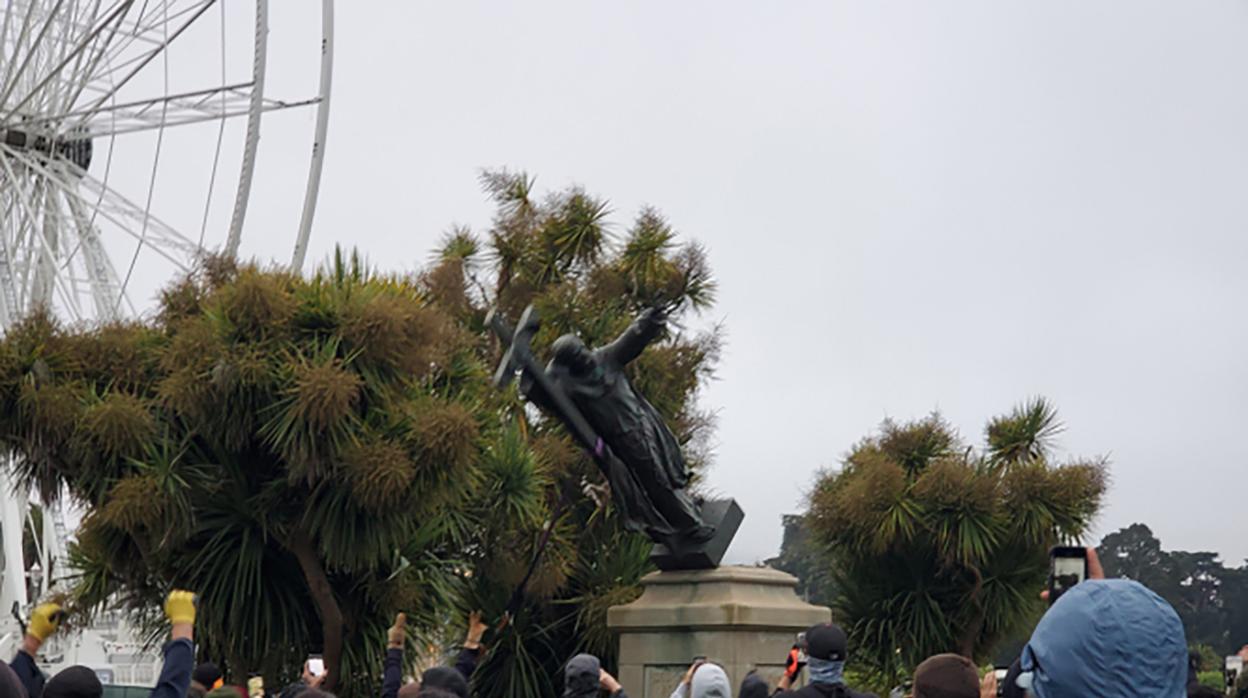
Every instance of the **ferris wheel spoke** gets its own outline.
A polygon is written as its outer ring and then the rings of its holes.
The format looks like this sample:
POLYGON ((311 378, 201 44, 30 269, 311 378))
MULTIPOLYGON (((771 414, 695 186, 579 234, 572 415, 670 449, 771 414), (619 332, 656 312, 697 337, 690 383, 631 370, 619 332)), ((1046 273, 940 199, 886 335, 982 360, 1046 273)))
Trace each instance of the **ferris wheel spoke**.
MULTIPOLYGON (((161 2, 157 10, 144 6, 142 13, 151 17, 145 25, 140 22, 128 23, 113 33, 121 36, 112 47, 100 47, 87 67, 76 74, 74 82, 79 86, 69 104, 74 104, 83 91, 88 90, 111 97, 115 84, 114 78, 141 64, 145 65, 167 48, 164 32, 168 25, 189 14, 196 13, 191 23, 218 0, 197 0, 193 4, 172 12, 168 11, 173 3, 161 2), (131 46, 140 41, 150 44, 152 48, 129 55, 131 46)), ((108 43, 112 44, 114 36, 110 36, 108 43)))
POLYGON ((123 87, 156 58, 166 51, 170 45, 201 17, 218 0, 201 0, 198 4, 188 9, 188 15, 176 28, 170 31, 167 22, 162 21, 162 31, 169 33, 158 46, 142 54, 135 65, 118 80, 110 84, 110 89, 94 101, 88 109, 93 110, 105 104, 123 87))
MULTIPOLYGON (((5 104, 27 69, 40 53, 45 50, 44 39, 51 28, 64 0, 58 0, 57 4, 47 15, 47 19, 41 22, 34 39, 30 43, 25 55, 17 65, 16 69, 8 76, 6 83, 0 94, 0 104, 5 104)), ((11 60, 15 60, 20 53, 24 39, 29 37, 30 20, 33 13, 33 9, 27 13, 27 22, 23 27, 23 32, 17 43, 11 60)))
POLYGON ((119 230, 145 245, 183 271, 188 270, 199 249, 195 242, 186 238, 169 225, 113 189, 66 161, 57 159, 55 170, 28 154, 0 144, 0 149, 40 175, 43 180, 56 187, 67 196, 75 198, 94 210, 97 216, 108 221, 119 230))
MULTIPOLYGON (((117 318, 118 298, 123 296, 119 277, 104 248, 97 231, 91 223, 85 208, 79 199, 67 197, 66 202, 73 218, 78 235, 78 246, 94 302, 96 316, 112 320, 117 318)), ((125 297, 130 313, 134 315, 135 309, 129 298, 125 297)))
MULTIPOLYGON (((59 77, 62 70, 91 45, 97 43, 98 36, 130 8, 135 0, 121 0, 117 6, 68 52, 57 64, 54 68, 48 69, 38 81, 13 106, 9 107, 3 121, 9 121, 36 96, 44 92, 45 88, 59 77)), ((7 87, 0 99, 0 104, 4 104, 12 91, 15 81, 7 87)), ((24 66, 18 70, 18 76, 24 70, 24 66)), ((48 24, 50 26, 52 20, 50 16, 48 24)))
POLYGON ((50 204, 46 184, 42 179, 31 178, 26 182, 19 180, 16 172, 6 158, 0 158, 0 164, 21 195, 15 199, 22 209, 17 215, 25 223, 15 239, 18 244, 23 244, 28 254, 21 260, 20 287, 23 292, 17 295, 15 307, 24 309, 34 303, 45 303, 51 300, 57 250, 56 231, 64 222, 56 209, 50 204))
POLYGON ((168 26, 192 14, 198 19, 198 14, 202 14, 202 10, 214 4, 219 0, 193 0, 183 7, 177 8, 178 0, 163 0, 154 7, 149 5, 143 8, 143 12, 136 20, 124 22, 118 26, 119 40, 104 54, 108 68, 101 73, 92 73, 91 77, 96 78, 112 73, 117 73, 143 59, 146 54, 140 53, 123 61, 122 57, 126 55, 135 44, 139 42, 150 45, 148 50, 159 51, 164 50, 165 38, 164 33, 168 26))
MULTIPOLYGON (((71 15, 62 21, 66 26, 77 32, 74 36, 53 40, 71 42, 93 30, 95 26, 94 18, 75 17, 71 15)), ((119 20, 116 25, 117 30, 124 35, 140 41, 159 46, 159 39, 147 36, 145 31, 140 31, 141 26, 132 21, 119 20)), ((8 0, 8 5, 13 8, 28 9, 37 4, 37 0, 8 0)), ((133 0, 119 0, 113 7, 124 4, 128 5, 132 4, 133 0)), ((98 8, 101 3, 97 1, 92 6, 98 8)), ((111 11, 105 11, 105 15, 111 14, 111 11)))

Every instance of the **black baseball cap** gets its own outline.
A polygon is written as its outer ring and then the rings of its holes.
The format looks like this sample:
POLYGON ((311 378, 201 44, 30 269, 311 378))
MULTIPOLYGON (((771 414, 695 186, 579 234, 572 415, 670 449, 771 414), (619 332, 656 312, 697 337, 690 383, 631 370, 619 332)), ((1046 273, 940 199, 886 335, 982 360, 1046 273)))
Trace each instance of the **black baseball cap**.
POLYGON ((832 661, 845 661, 847 653, 847 635, 840 627, 833 624, 819 624, 808 629, 805 634, 807 655, 814 658, 832 661))
POLYGON ((210 691, 216 682, 222 678, 222 673, 218 666, 211 662, 206 662, 197 666, 194 670, 191 678, 210 691))

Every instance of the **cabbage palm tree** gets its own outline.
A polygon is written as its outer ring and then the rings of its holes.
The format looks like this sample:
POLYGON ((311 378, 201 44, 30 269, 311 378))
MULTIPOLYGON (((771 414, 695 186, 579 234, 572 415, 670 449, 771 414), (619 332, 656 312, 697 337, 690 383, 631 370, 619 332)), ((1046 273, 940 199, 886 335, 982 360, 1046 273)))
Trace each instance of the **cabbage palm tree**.
POLYGON ((487 416, 495 400, 471 337, 428 298, 428 290, 411 278, 373 276, 341 257, 334 266, 307 279, 218 259, 164 293, 159 314, 149 321, 90 328, 64 328, 38 313, 9 331, 0 345, 0 437, 16 459, 18 474, 52 500, 66 492, 88 508, 72 556, 80 574, 73 601, 84 609, 118 598, 138 613, 158 607, 152 602, 169 586, 195 589, 204 609, 198 635, 203 653, 224 662, 235 677, 263 670, 274 684, 292 672, 311 647, 324 652, 330 686, 347 676, 366 680, 377 673, 386 615, 402 607, 427 628, 443 620, 457 577, 456 560, 486 526, 531 526, 542 483, 512 476, 524 463, 482 464, 483 456, 508 436, 487 416), (476 495, 486 490, 512 516, 502 519, 476 495))
POLYGON ((849 624, 858 660, 887 678, 933 654, 953 651, 980 660, 1003 638, 1039 613, 1039 595, 1047 576, 1047 550, 1057 543, 1079 539, 1097 513, 1106 485, 1105 464, 1098 459, 1052 464, 1052 439, 1062 429, 1050 404, 1037 398, 988 423, 985 447, 979 453, 962 442, 952 428, 937 415, 904 425, 889 421, 853 449, 840 471, 823 474, 813 491, 806 523, 814 537, 828 547, 835 566, 836 607, 849 624))

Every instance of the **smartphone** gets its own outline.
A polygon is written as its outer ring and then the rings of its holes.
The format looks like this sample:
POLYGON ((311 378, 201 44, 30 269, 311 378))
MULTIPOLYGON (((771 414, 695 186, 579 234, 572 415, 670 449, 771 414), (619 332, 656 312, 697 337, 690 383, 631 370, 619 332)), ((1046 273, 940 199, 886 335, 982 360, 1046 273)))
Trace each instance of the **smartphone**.
POLYGON ((263 677, 259 676, 254 676, 249 678, 247 684, 248 696, 251 698, 261 698, 265 695, 264 688, 263 677))
POLYGON ((1002 667, 998 666, 994 668, 994 673, 997 683, 997 687, 996 696, 1004 696, 1006 686, 1005 682, 1009 672, 1009 667, 1002 667))
POLYGON ((799 650, 798 659, 798 663, 799 667, 804 667, 808 662, 806 634, 805 632, 797 633, 796 640, 796 644, 799 650))
POLYGON ((325 670, 322 656, 318 654, 309 655, 307 662, 309 673, 318 677, 324 674, 325 670))
POLYGON ((1085 548, 1079 547, 1062 547, 1054 547, 1051 552, 1051 571, 1049 581, 1049 605, 1054 604, 1062 594, 1086 580, 1088 575, 1087 564, 1087 552, 1085 548))
POLYGON ((1225 675, 1228 688, 1233 688, 1244 667, 1244 660, 1241 656, 1235 655, 1225 657, 1225 675))

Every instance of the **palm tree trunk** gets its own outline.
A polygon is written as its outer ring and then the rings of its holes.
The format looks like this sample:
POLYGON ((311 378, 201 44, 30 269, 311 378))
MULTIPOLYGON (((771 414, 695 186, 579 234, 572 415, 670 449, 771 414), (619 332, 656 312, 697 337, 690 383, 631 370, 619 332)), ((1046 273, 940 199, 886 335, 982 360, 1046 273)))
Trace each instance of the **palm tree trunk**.
POLYGON ((974 579, 974 586, 970 599, 970 604, 974 609, 974 613, 965 626, 961 635, 958 639, 957 653, 968 659, 974 661, 974 651, 986 621, 986 612, 983 606, 981 595, 983 588, 983 576, 979 569, 973 565, 968 568, 974 579))
POLYGON ((322 687, 328 691, 333 691, 340 677, 344 624, 343 614, 336 599, 324 568, 306 531, 301 527, 295 529, 287 546, 296 557, 304 574, 310 595, 317 608, 321 622, 324 645, 323 656, 326 674, 322 687))

